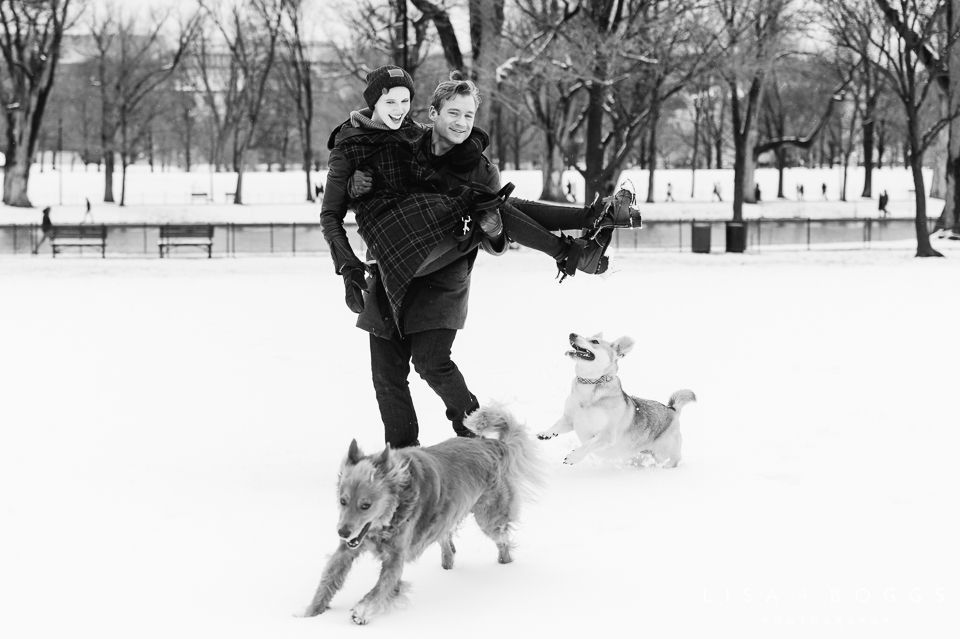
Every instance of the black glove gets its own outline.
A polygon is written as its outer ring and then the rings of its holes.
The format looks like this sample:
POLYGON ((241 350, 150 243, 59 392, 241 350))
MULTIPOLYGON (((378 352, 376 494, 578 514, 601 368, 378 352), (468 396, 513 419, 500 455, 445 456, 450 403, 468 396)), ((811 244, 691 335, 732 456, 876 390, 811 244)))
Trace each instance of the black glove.
POLYGON ((358 169, 348 178, 347 188, 349 196, 353 199, 357 199, 369 193, 373 188, 373 179, 362 171, 358 169))
POLYGON ((351 311, 358 314, 362 312, 364 307, 363 291, 369 290, 365 277, 365 272, 364 268, 355 266, 347 266, 342 271, 345 288, 345 300, 346 304, 351 311))

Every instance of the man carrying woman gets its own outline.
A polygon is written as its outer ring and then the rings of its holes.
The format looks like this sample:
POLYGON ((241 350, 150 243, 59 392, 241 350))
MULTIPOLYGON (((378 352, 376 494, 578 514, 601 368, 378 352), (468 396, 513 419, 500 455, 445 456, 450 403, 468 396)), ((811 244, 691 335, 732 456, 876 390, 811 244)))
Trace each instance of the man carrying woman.
POLYGON ((462 419, 479 406, 451 356, 452 343, 465 322, 470 280, 478 246, 495 255, 505 253, 508 238, 550 255, 568 276, 578 269, 595 274, 606 269, 605 253, 614 226, 633 227, 639 218, 625 196, 582 209, 520 202, 523 212, 497 195, 501 185, 497 168, 483 155, 489 138, 473 125, 480 99, 474 83, 454 78, 437 86, 429 111, 432 127, 418 125, 407 118, 414 92, 412 77, 399 67, 385 66, 368 74, 364 97, 369 109, 357 111, 331 134, 329 168, 321 213, 322 230, 329 244, 337 273, 344 277, 347 306, 359 315, 357 326, 369 332, 373 381, 387 441, 394 448, 418 444, 419 425, 407 382, 411 364, 445 404, 447 416, 458 436, 471 436, 462 419), (368 263, 360 262, 350 246, 342 223, 349 204, 353 205, 360 234, 368 247, 368 263), (549 231, 586 228, 589 232, 578 238, 558 237, 549 231))

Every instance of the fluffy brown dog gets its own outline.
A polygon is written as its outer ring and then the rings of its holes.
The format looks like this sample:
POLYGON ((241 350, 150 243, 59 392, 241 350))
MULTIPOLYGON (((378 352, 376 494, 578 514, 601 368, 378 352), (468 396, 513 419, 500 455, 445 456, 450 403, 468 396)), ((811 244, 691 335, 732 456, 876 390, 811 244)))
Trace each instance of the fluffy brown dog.
POLYGON ((484 407, 470 415, 464 423, 481 438, 454 438, 428 448, 386 449, 377 455, 363 456, 354 439, 343 462, 338 487, 340 510, 338 529, 340 544, 326 565, 318 589, 305 615, 314 616, 323 613, 342 585, 354 560, 366 549, 378 555, 383 564, 377 585, 350 611, 354 622, 363 625, 385 610, 403 593, 405 584, 400 580, 405 563, 416 559, 435 541, 441 546, 441 564, 444 569, 453 568, 455 549, 451 536, 458 525, 471 511, 483 532, 497 544, 499 563, 512 562, 510 533, 518 518, 521 502, 543 483, 543 471, 535 446, 522 426, 503 407, 484 407))

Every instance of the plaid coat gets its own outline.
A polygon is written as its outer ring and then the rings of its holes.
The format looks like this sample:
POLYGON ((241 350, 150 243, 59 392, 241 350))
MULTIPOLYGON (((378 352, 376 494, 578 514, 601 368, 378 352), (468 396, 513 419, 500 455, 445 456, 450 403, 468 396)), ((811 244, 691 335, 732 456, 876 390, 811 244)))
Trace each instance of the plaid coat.
POLYGON ((328 180, 341 175, 344 181, 358 169, 373 175, 374 186, 369 194, 353 202, 359 232, 377 260, 379 272, 394 321, 399 325, 404 296, 417 269, 440 242, 463 229, 463 218, 468 217, 471 207, 468 188, 460 188, 448 194, 441 178, 421 155, 420 143, 424 131, 418 126, 406 123, 395 131, 354 128, 343 128, 336 137, 336 144, 330 155, 328 180))

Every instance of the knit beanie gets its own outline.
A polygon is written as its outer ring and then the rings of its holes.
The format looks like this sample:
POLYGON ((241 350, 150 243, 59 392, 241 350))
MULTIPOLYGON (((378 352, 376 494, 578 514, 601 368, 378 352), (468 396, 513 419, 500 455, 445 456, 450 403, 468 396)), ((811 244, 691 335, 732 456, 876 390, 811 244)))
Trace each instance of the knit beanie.
POLYGON ((385 65, 367 74, 366 79, 367 85, 363 93, 366 104, 372 109, 383 93, 395 87, 405 87, 409 89, 412 103, 414 95, 414 85, 412 77, 402 68, 391 65, 385 65))

